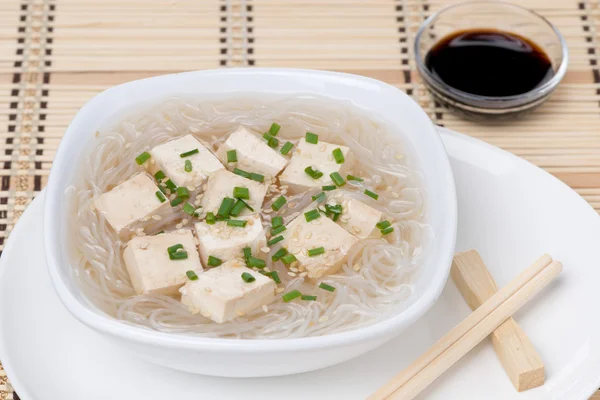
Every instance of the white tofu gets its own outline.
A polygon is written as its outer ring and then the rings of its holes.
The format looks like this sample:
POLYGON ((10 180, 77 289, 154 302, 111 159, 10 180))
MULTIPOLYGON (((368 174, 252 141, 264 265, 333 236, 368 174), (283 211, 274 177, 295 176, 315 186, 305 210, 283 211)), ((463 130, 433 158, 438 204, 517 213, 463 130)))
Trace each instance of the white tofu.
POLYGON ((105 217, 112 228, 119 236, 121 240, 125 241, 132 237, 137 229, 143 228, 145 233, 149 234, 159 230, 168 220, 167 216, 172 213, 169 201, 161 202, 156 194, 159 190, 153 179, 145 173, 139 173, 100 196, 94 202, 94 208, 105 217), (160 216, 159 220, 153 219, 152 216, 160 216))
POLYGON ((200 313, 218 323, 223 323, 244 315, 262 306, 271 303, 275 298, 276 285, 273 280, 244 266, 243 262, 235 260, 209 270, 198 276, 198 281, 189 281, 179 290, 182 294, 181 302, 194 314, 200 313), (245 282, 241 277, 244 272, 251 274, 256 279, 252 282, 245 282))
POLYGON ((174 232, 164 233, 153 236, 135 237, 128 243, 124 251, 123 257, 135 291, 139 294, 165 294, 170 295, 177 294, 178 289, 188 280, 186 273, 189 269, 201 275, 202 267, 191 230, 180 230, 174 232), (176 260, 170 260, 167 248, 180 243, 188 255, 188 259, 176 260))
POLYGON ((298 261, 306 270, 308 278, 318 278, 324 275, 332 274, 338 271, 346 260, 348 252, 353 245, 358 242, 357 238, 349 233, 330 219, 322 215, 318 219, 306 223, 304 212, 288 224, 284 235, 284 239, 281 243, 290 253, 294 254, 298 261), (324 247, 325 251, 322 255, 310 257, 307 250, 324 247))
POLYGON ((342 207, 342 215, 338 219, 337 223, 349 232, 360 239, 379 236, 379 230, 375 229, 376 225, 382 218, 383 213, 356 199, 350 199, 341 201, 342 207))
POLYGON ((244 187, 249 189, 249 195, 250 199, 246 201, 254 210, 253 212, 246 208, 241 212, 241 215, 247 215, 260 212, 267 189, 267 184, 248 179, 223 169, 216 172, 210 176, 201 204, 204 212, 212 212, 216 214, 222 202, 225 197, 233 198, 233 193, 234 187, 244 187))
POLYGON ((258 254, 258 250, 266 245, 266 240, 262 223, 259 214, 246 217, 239 217, 235 219, 248 221, 245 227, 236 227, 228 226, 226 222, 220 222, 210 225, 203 221, 195 224, 196 235, 199 241, 199 250, 202 263, 206 266, 209 255, 219 258, 224 262, 234 259, 243 259, 243 248, 248 247, 252 249, 253 254, 258 254))
POLYGON ((193 189, 202 185, 210 174, 216 171, 224 169, 217 157, 195 138, 191 135, 187 135, 165 143, 155 147, 150 151, 151 159, 149 170, 153 173, 160 170, 178 186, 184 186, 193 189), (192 163, 192 172, 186 172, 184 168, 186 159, 192 163), (199 149, 198 153, 182 158, 181 154, 195 149, 199 149))
POLYGON ((315 187, 333 184, 329 174, 335 172, 339 172, 345 180, 344 172, 351 168, 353 161, 352 154, 346 146, 328 143, 320 141, 316 144, 307 143, 303 137, 299 142, 294 152, 291 160, 279 178, 282 185, 288 185, 290 193, 299 193, 315 187), (305 169, 310 166, 324 174, 320 179, 314 179, 305 173, 305 169), (339 147, 345 159, 344 163, 337 164, 331 152, 339 147))
POLYGON ((231 134, 218 150, 217 154, 222 162, 232 170, 238 168, 250 172, 259 173, 271 177, 276 177, 288 163, 288 159, 275 150, 268 146, 266 141, 260 136, 254 133, 241 125, 238 129, 231 134), (237 163, 227 164, 227 151, 236 149, 237 163))

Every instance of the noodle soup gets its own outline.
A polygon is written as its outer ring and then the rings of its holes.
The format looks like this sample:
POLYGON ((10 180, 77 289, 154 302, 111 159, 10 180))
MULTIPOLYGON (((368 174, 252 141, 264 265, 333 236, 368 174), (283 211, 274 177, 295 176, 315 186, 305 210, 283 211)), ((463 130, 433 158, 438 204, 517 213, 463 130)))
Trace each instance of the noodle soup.
POLYGON ((370 325, 400 311, 415 297, 413 282, 431 234, 425 213, 426 196, 409 148, 387 126, 349 103, 311 96, 259 98, 241 95, 235 98, 215 99, 173 98, 126 114, 119 123, 97 134, 78 180, 67 192, 75 211, 69 225, 78 260, 74 275, 91 301, 107 313, 125 322, 164 332, 178 332, 209 337, 256 339, 318 336, 370 325))

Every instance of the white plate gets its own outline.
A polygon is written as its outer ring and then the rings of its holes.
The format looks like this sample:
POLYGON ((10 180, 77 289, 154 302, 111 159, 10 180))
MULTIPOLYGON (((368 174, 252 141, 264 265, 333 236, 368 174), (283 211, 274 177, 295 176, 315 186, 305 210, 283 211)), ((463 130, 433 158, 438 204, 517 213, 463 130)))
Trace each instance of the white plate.
MULTIPOLYGON (((422 398, 431 399, 587 399, 600 384, 600 320, 596 317, 600 296, 600 218, 584 200, 558 180, 520 159, 476 140, 446 131, 442 137, 450 155, 457 183, 459 206, 459 234, 457 250, 478 248, 500 287, 505 284, 542 253, 547 252, 564 263, 564 272, 558 281, 531 302, 515 316, 538 349, 546 365, 547 383, 542 387, 518 395, 506 377, 489 343, 482 343, 430 387, 422 398)), ((439 300, 425 316, 394 340, 362 357, 324 370, 286 377, 254 379, 211 378, 178 372, 127 357, 98 335, 75 320, 61 305, 53 291, 45 268, 41 228, 41 194, 29 207, 9 239, 0 264, 0 357, 11 381, 23 400, 59 399, 63 400, 200 399, 232 399, 249 398, 272 399, 363 399, 420 354, 468 314, 469 310, 452 283, 448 284, 439 300)))

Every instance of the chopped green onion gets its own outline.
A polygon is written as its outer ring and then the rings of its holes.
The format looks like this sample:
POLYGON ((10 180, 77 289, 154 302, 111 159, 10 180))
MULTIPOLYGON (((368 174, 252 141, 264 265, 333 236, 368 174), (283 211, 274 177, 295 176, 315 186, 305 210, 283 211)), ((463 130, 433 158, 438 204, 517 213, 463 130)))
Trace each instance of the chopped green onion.
POLYGON ((215 216, 213 212, 208 212, 206 216, 206 223, 210 225, 211 225, 215 224, 216 220, 215 216))
POLYGON ((365 194, 370 197, 376 200, 378 200, 378 194, 367 189, 365 189, 364 194, 365 194))
POLYGON ((165 183, 166 187, 173 193, 177 190, 177 187, 171 179, 168 179, 165 183))
POLYGON ((264 175, 263 175, 256 173, 250 173, 248 178, 255 181, 262 183, 264 180, 264 175))
POLYGON ((267 142, 268 146, 272 148, 276 148, 279 144, 279 140, 268 133, 264 133, 266 134, 263 134, 263 138, 268 141, 267 142))
POLYGON ((184 200, 189 198, 190 196, 189 190, 186 187, 182 186, 180 187, 178 187, 176 191, 178 199, 179 198, 184 199, 184 200))
POLYGON ((167 248, 168 255, 176 252, 177 250, 182 249, 183 249, 183 245, 181 244, 176 244, 172 246, 167 248))
POLYGON ((261 269, 265 267, 266 265, 265 261, 261 259, 250 256, 250 257, 247 258, 247 263, 248 267, 253 268, 257 268, 261 269))
POLYGON ((228 163, 237 162, 237 153, 235 149, 227 151, 227 161, 228 163))
POLYGON ((161 191, 157 191, 155 194, 157 198, 158 198, 161 203, 163 203, 167 200, 166 199, 164 195, 161 191))
POLYGON ((313 196, 312 195, 312 200, 315 201, 320 202, 324 200, 325 200, 326 196, 327 195, 323 192, 322 192, 317 195, 313 196))
POLYGON ((273 218, 271 222, 272 223, 272 227, 275 228, 282 226, 284 222, 282 216, 277 216, 273 218))
POLYGON ((247 222, 246 220, 231 220, 231 219, 227 221, 227 225, 229 226, 238 227, 244 228, 246 226, 247 222))
POLYGON ((191 161, 189 160, 185 160, 184 167, 185 172, 192 172, 193 167, 191 161))
POLYGON ((332 153, 334 158, 337 164, 341 164, 344 163, 345 159, 343 153, 340 148, 337 148, 332 151, 332 153))
POLYGON ((183 158, 199 153, 199 151, 196 147, 196 149, 191 150, 180 154, 180 157, 183 158))
POLYGON ((301 300, 310 301, 315 301, 317 300, 317 296, 309 295, 302 295, 301 298, 301 300))
POLYGON ((364 181, 364 179, 360 177, 354 176, 350 174, 347 175, 347 180, 362 182, 364 181))
POLYGON ((226 218, 229 216, 232 209, 234 205, 235 200, 231 198, 225 197, 227 198, 224 198, 217 212, 217 216, 219 217, 226 218))
POLYGON ((288 253, 287 249, 286 249, 282 247, 278 251, 274 253, 272 257, 272 261, 277 261, 287 254, 288 253))
POLYGON ((180 260, 187 259, 188 257, 188 253, 185 251, 179 251, 177 252, 169 253, 169 259, 172 260, 180 260))
POLYGON ((273 202, 271 206, 271 207, 274 211, 278 211, 287 201, 285 197, 283 196, 281 196, 273 202))
POLYGON ((249 193, 249 189, 244 187, 234 187, 233 193, 233 197, 235 198, 244 199, 248 200, 250 197, 249 193))
POLYGON ((245 208, 245 204, 242 200, 238 199, 234 205, 230 212, 230 216, 236 217, 240 215, 241 211, 245 208))
POLYGON ((180 204, 185 200, 179 197, 174 198, 176 199, 171 200, 170 204, 173 208, 174 207, 180 204))
POLYGON ((192 216, 195 216, 196 212, 195 213, 196 208, 192 205, 190 203, 186 203, 183 207, 183 211, 188 214, 192 216))
POLYGON ((325 283, 321 283, 319 286, 319 288, 332 292, 336 291, 335 290, 335 287, 332 286, 325 283))
POLYGON ((332 220, 335 222, 337 222, 338 218, 339 220, 340 214, 334 214, 332 220))
POLYGON ((212 267, 216 267, 221 265, 222 264, 222 260, 218 258, 213 256, 209 256, 208 258, 207 265, 212 267))
POLYGON ((325 204, 326 214, 341 214, 343 211, 342 205, 338 204, 335 205, 325 204))
POLYGON ((168 194, 167 191, 167 189, 162 185, 158 184, 157 186, 159 187, 160 191, 164 194, 168 194))
POLYGON ((346 183, 339 173, 338 172, 334 172, 330 174, 331 179, 332 179, 336 186, 340 187, 345 185, 346 183))
POLYGON ((287 229, 286 226, 281 225, 283 226, 279 226, 276 228, 272 228, 271 233, 271 235, 276 235, 286 230, 287 229))
POLYGON ((273 279, 276 283, 276 284, 280 284, 281 282, 280 277, 279 279, 278 272, 276 271, 273 271, 266 273, 266 275, 273 279))
POLYGON ((316 169, 314 169, 310 166, 305 168, 305 173, 314 179, 318 179, 323 176, 323 173, 320 171, 316 169))
POLYGON ((281 257, 281 260, 284 264, 289 265, 296 261, 297 261, 297 259, 293 254, 289 253, 281 257))
POLYGON ((294 145, 290 142, 289 141, 285 143, 280 150, 280 153, 283 155, 287 155, 292 149, 294 145))
POLYGON ((316 248, 308 250, 308 256, 312 257, 320 255, 325 253, 325 251, 324 247, 319 247, 317 248, 316 248))
POLYGON ((240 176, 250 179, 250 173, 240 169, 236 168, 234 168, 233 173, 240 176))
POLYGON ((237 199, 240 201, 244 204, 244 206, 252 212, 254 212, 254 209, 247 203, 243 200, 241 199, 237 199))
POLYGON ((310 132, 306 132, 306 134, 305 139, 307 143, 316 144, 318 143, 318 135, 310 132))
POLYGON ((151 155, 147 152, 143 152, 135 158, 135 160, 138 165, 141 165, 151 158, 151 155))
POLYGON ((166 177, 163 171, 161 169, 154 174, 154 176, 157 181, 161 181, 162 180, 166 177))
POLYGON ((249 273, 245 272, 241 274, 241 276, 244 281, 248 283, 254 282, 256 280, 254 276, 249 273))
POLYGON ((165 232, 166 231, 162 230, 157 233, 154 235, 157 235, 165 233, 165 232))
POLYGON ((391 222, 388 221, 388 220, 385 220, 378 222, 376 225, 380 230, 385 229, 391 226, 391 222))
POLYGON ((282 296, 284 302, 289 302, 301 296, 301 292, 297 290, 293 290, 287 293, 282 296))
POLYGON ((267 242, 267 246, 271 246, 283 240, 285 238, 281 235, 272 239, 267 242))
POLYGON ((382 230, 381 229, 381 234, 384 236, 394 231, 394 228, 393 227, 389 227, 387 228, 386 228, 382 230))
POLYGON ((308 212, 304 213, 306 221, 306 222, 310 222, 320 217, 320 215, 319 211, 315 209, 308 212))
POLYGON ((251 248, 249 247, 245 247, 243 250, 244 258, 247 259, 251 257, 252 255, 251 248))
POLYGON ((194 271, 190 270, 189 269, 186 273, 187 277, 191 280, 193 281, 198 280, 198 276, 197 275, 194 271))
POLYGON ((280 125, 276 123, 272 123, 271 127, 269 129, 268 133, 273 136, 276 136, 278 133, 281 127, 280 125))
POLYGON ((336 186, 334 185, 329 185, 325 186, 322 186, 322 190, 327 191, 331 191, 336 189, 336 186))

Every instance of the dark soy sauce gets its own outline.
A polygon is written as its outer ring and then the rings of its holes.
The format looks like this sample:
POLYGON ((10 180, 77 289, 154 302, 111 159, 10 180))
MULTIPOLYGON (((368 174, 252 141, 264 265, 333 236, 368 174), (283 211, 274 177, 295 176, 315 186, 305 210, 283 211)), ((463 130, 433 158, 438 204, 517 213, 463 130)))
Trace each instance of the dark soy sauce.
POLYGON ((426 55, 425 64, 432 74, 446 84, 461 91, 476 95, 495 97, 503 97, 523 94, 537 87, 550 79, 554 73, 550 59, 542 49, 531 41, 515 34, 494 30, 477 30, 458 31, 443 38, 426 55))

